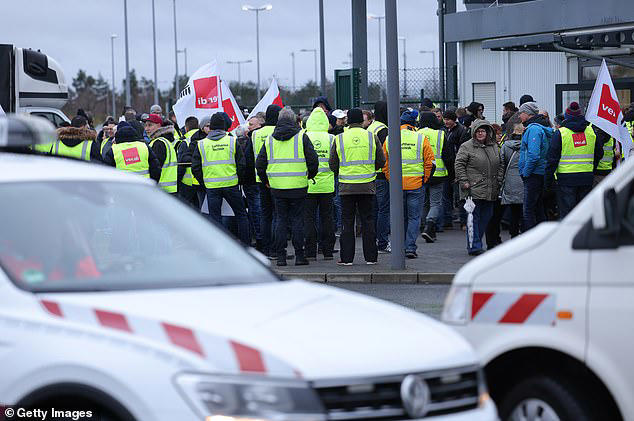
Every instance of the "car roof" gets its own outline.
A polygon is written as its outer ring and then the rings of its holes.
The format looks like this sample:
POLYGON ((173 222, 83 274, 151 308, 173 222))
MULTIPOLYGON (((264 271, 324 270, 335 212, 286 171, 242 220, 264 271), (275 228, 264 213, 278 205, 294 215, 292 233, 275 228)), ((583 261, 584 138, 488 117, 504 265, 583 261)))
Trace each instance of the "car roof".
POLYGON ((103 165, 64 158, 23 154, 6 153, 0 152, 0 183, 34 181, 110 181, 146 184, 153 184, 150 180, 103 165))

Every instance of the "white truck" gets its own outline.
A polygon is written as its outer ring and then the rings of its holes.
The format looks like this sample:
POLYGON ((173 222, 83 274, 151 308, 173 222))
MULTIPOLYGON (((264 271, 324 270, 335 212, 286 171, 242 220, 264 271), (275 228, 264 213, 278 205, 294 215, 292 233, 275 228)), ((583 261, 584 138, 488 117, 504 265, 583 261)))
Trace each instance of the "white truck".
POLYGON ((445 303, 442 320, 452 325, 474 346, 485 369, 491 395, 497 405, 502 420, 582 421, 587 420, 634 421, 634 276, 632 272, 634 257, 634 159, 630 159, 602 182, 560 223, 545 223, 472 261, 458 272, 445 303))
POLYGON ((46 118, 57 128, 64 122, 69 122, 68 118, 61 110, 68 100, 68 88, 64 74, 60 65, 52 58, 38 51, 16 47, 8 44, 0 44, 0 105, 5 113, 25 113, 46 118))

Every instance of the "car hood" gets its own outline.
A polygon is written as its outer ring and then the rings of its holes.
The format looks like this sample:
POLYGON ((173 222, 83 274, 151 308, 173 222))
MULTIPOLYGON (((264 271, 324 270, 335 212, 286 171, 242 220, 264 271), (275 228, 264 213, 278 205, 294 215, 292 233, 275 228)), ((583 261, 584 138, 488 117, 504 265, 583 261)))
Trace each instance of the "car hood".
POLYGON ((301 376, 307 380, 356 376, 400 374, 476 364, 476 357, 469 345, 451 329, 428 317, 396 305, 332 287, 298 281, 286 281, 236 286, 115 292, 43 294, 39 296, 48 311, 71 322, 86 323, 89 318, 85 315, 74 320, 72 316, 91 309, 98 313, 94 323, 105 330, 119 329, 128 334, 138 334, 153 341, 171 342, 176 351, 189 351, 210 361, 212 371, 255 371, 277 376, 301 376), (232 351, 237 355, 237 360, 218 356, 232 351), (159 325, 166 329, 167 335, 156 333, 159 325), (153 330, 152 334, 145 334, 144 329, 153 330))

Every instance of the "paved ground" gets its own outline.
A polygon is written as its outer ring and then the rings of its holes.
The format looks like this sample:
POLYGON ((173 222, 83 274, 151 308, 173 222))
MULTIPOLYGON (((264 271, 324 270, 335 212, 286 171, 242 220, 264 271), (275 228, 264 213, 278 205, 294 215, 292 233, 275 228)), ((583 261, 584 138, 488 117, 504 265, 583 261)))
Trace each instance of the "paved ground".
POLYGON ((449 289, 449 285, 418 285, 396 284, 373 284, 339 283, 328 283, 331 285, 371 296, 392 302, 426 314, 435 318, 439 318, 441 313, 445 297, 449 289))

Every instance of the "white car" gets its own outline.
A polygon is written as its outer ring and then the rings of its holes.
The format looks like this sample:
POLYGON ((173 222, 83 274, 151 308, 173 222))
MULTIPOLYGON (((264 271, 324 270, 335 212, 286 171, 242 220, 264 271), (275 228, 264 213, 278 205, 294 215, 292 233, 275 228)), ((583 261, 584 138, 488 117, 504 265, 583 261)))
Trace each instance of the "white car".
POLYGON ((629 159, 605 179, 561 222, 544 223, 467 264, 457 273, 444 308, 443 319, 473 344, 484 366, 491 394, 504 421, 634 421, 634 276, 631 271, 634 258, 634 158, 629 159))
POLYGON ((259 260, 193 210, 168 196, 146 179, 96 165, 57 158, 0 153, 0 402, 17 415, 26 408, 96 416, 109 420, 187 421, 192 420, 319 420, 430 419, 440 421, 492 421, 498 419, 493 402, 489 399, 477 358, 468 343, 448 327, 425 316, 385 302, 330 287, 299 281, 282 281, 259 260))

